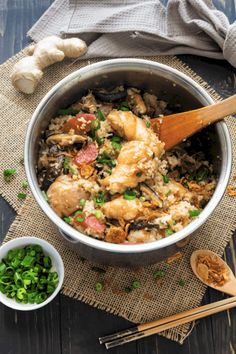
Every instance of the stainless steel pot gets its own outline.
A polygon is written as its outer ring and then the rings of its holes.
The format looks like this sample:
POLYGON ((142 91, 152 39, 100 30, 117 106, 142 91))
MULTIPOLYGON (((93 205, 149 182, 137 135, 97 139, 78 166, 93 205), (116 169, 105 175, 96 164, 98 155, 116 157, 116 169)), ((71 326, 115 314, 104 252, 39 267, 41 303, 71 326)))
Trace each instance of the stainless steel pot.
POLYGON ((65 107, 77 100, 89 89, 97 87, 114 87, 125 84, 143 89, 154 93, 168 101, 181 103, 185 110, 212 104, 213 100, 198 84, 184 74, 168 66, 150 61, 138 59, 112 59, 87 66, 69 75, 52 88, 39 104, 32 117, 26 134, 24 158, 26 172, 30 187, 37 202, 44 212, 59 229, 62 236, 82 256, 95 262, 121 266, 136 266, 145 265, 160 261, 179 250, 186 242, 188 236, 193 234, 209 217, 220 201, 226 188, 230 173, 232 160, 231 142, 228 130, 225 123, 221 122, 201 132, 202 141, 210 138, 206 149, 211 155, 218 178, 217 186, 213 196, 198 218, 182 230, 169 237, 150 243, 140 245, 129 245, 113 244, 101 241, 85 235, 74 229, 57 216, 44 199, 38 186, 35 169, 37 159, 38 143, 41 131, 45 129, 51 119, 56 113, 59 107, 65 107))

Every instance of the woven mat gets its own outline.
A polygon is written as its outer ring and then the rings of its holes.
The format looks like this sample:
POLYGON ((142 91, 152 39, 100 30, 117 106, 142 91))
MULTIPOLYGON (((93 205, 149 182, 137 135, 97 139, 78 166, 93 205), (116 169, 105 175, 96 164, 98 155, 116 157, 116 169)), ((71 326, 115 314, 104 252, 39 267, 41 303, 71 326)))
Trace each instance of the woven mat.
MULTIPOLYGON (((25 96, 15 91, 10 84, 9 75, 13 65, 18 59, 26 54, 23 50, 0 67, 0 74, 1 80, 0 93, 1 159, 0 163, 1 171, 6 168, 17 168, 17 174, 9 184, 0 177, 0 190, 2 195, 13 207, 19 213, 6 238, 6 241, 26 235, 36 236, 47 240, 55 246, 62 256, 65 266, 65 279, 62 291, 65 295, 78 299, 96 307, 121 316, 136 323, 144 322, 167 316, 194 307, 199 306, 205 291, 205 286, 200 283, 190 270, 189 257, 193 250, 201 248, 210 249, 221 255, 232 234, 232 230, 236 227, 236 215, 235 200, 225 195, 220 204, 211 217, 185 248, 181 249, 183 256, 171 264, 164 262, 134 270, 106 267, 106 273, 101 274, 94 271, 90 262, 81 260, 80 256, 67 247, 60 237, 57 230, 40 209, 29 192, 26 201, 18 201, 17 194, 22 190, 21 183, 25 178, 24 169, 22 164, 24 136, 27 124, 33 112, 40 100, 53 85, 68 74, 79 68, 96 61, 78 61, 74 63, 67 61, 60 63, 48 68, 42 81, 35 94, 31 96, 25 96), (124 288, 130 285, 134 279, 141 281, 141 288, 129 293, 124 292, 124 288), (155 281, 152 273, 157 270, 164 270, 167 274, 159 281, 155 281), (105 290, 99 294, 94 289, 95 284, 99 279, 105 283, 105 290), (185 284, 182 288, 179 284, 179 280, 184 280, 185 284)), ((175 57, 149 57, 148 59, 170 65, 187 74, 199 83, 216 99, 220 98, 205 82, 175 57)), ((161 333, 166 337, 182 343, 192 329, 189 324, 161 333)), ((228 118, 227 123, 231 133, 232 141, 236 143, 236 126, 232 118, 228 118)), ((234 145, 232 154, 236 155, 236 145, 234 145)), ((236 175, 236 169, 234 165, 232 175, 236 175)))

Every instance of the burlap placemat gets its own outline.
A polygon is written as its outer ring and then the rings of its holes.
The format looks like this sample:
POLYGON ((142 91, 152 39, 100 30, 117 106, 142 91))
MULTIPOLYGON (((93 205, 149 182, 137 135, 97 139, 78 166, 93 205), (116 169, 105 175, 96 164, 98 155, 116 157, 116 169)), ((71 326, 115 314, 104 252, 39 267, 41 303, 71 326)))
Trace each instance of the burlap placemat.
MULTIPOLYGON (((0 89, 1 161, 1 170, 8 168, 17 168, 17 173, 10 183, 6 183, 1 176, 0 181, 0 192, 18 213, 17 217, 6 237, 6 241, 26 235, 33 235, 47 240, 57 248, 63 259, 65 266, 65 276, 64 285, 62 290, 63 294, 76 298, 96 307, 121 316, 136 323, 144 322, 163 317, 200 305, 205 289, 192 273, 189 264, 189 257, 193 250, 201 248, 210 249, 221 255, 235 227, 236 213, 235 200, 225 195, 220 204, 211 217, 185 248, 181 249, 182 257, 172 263, 164 262, 134 270, 107 267, 105 273, 100 273, 93 269, 91 263, 82 259, 63 242, 56 229, 37 205, 29 192, 26 201, 22 202, 17 199, 17 193, 22 190, 21 183, 25 178, 24 169, 21 163, 25 130, 32 113, 40 100, 53 85, 68 74, 77 69, 91 62, 85 61, 80 61, 73 63, 66 61, 49 68, 35 94, 31 96, 25 96, 15 91, 12 87, 9 80, 9 74, 15 61, 26 54, 23 50, 0 67, 1 84, 0 89), (139 280, 142 287, 127 294, 124 289, 129 286, 133 280, 139 280), (99 279, 105 283, 105 290, 101 293, 96 293, 95 284, 99 279), (165 270, 165 276, 158 281, 154 279, 153 272, 157 270, 165 270)), ((175 57, 149 57, 149 59, 167 64, 189 75, 204 87, 215 99, 219 99, 216 93, 199 77, 175 57)), ((190 331, 190 325, 186 325, 161 333, 166 337, 182 343, 190 331)), ((232 154, 236 154, 236 125, 230 117, 227 121, 234 144, 232 154)), ((234 176, 236 170, 234 164, 232 173, 234 176)))

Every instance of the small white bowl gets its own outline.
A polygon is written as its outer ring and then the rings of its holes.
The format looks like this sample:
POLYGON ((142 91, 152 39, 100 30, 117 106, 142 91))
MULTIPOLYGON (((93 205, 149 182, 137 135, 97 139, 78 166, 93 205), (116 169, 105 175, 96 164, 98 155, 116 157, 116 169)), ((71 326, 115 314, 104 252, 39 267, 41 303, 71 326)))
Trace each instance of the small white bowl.
POLYGON ((27 311, 31 310, 35 310, 42 307, 46 305, 53 300, 60 290, 62 286, 64 278, 64 265, 62 259, 60 255, 54 247, 46 241, 35 237, 25 236, 27 237, 23 237, 17 238, 8 242, 4 244, 0 247, 0 261, 5 258, 9 250, 17 248, 22 248, 28 245, 36 244, 41 246, 45 255, 50 257, 52 262, 52 270, 55 270, 58 274, 59 282, 54 292, 43 302, 39 304, 25 304, 16 302, 16 300, 8 298, 6 295, 0 292, 0 302, 9 307, 16 310, 27 311))

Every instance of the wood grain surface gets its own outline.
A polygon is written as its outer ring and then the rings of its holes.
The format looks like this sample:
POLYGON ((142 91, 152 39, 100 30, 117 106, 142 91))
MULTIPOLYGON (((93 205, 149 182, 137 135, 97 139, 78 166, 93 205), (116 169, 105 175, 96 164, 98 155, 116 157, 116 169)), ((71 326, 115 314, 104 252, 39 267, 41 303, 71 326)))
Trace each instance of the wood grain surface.
MULTIPOLYGON (((0 304, 0 354, 104 354, 108 352, 98 342, 98 337, 127 328, 131 325, 128 321, 64 296, 58 295, 54 301, 45 307, 34 312, 26 313, 9 309, 0 304)), ((196 325, 191 334, 182 346, 157 335, 108 351, 112 354, 180 354, 234 354, 236 350, 236 310, 231 310, 202 320, 196 325)), ((26 32, 48 7, 54 1, 50 0, 0 0, 0 64, 21 49, 28 43, 26 32)), ((217 91, 225 98, 235 93, 236 81, 236 70, 224 61, 211 60, 194 56, 185 55, 180 56, 188 65, 205 79, 217 91)), ((15 213, 4 200, 0 198, 0 236, 2 240, 15 217, 15 213)), ((236 2, 232 0, 213 0, 214 4, 228 16, 230 23, 236 19, 235 8, 236 2)), ((236 270, 236 240, 234 236, 225 251, 225 257, 235 273, 236 270)), ((207 290, 203 303, 211 302, 223 299, 223 295, 213 290, 207 290)), ((168 0, 162 0, 164 4, 168 0)))

